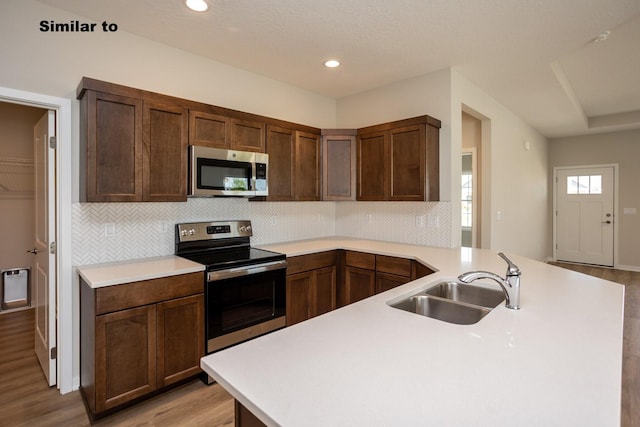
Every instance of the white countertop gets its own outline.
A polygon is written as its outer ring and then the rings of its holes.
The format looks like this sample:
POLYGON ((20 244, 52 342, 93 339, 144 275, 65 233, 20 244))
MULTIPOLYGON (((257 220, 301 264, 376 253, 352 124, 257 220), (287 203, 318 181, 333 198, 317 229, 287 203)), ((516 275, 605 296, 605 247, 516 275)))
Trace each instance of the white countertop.
POLYGON ((96 288, 152 279, 201 271, 205 269, 204 265, 176 256, 167 256, 143 259, 123 262, 118 262, 80 266, 75 267, 78 273, 90 287, 96 288))
POLYGON ((345 238, 328 238, 262 246, 291 256, 332 249, 348 249, 417 259, 437 269, 436 273, 323 315, 203 358, 200 366, 240 402, 268 425, 297 426, 488 426, 570 426, 606 426, 619 424, 620 411, 624 286, 510 254, 506 254, 522 269, 520 311, 509 310, 502 304, 476 324, 464 326, 451 324, 389 307, 387 301, 399 298, 425 288, 440 278, 455 277, 465 271, 483 269, 504 275, 506 264, 491 250, 445 249, 345 238))

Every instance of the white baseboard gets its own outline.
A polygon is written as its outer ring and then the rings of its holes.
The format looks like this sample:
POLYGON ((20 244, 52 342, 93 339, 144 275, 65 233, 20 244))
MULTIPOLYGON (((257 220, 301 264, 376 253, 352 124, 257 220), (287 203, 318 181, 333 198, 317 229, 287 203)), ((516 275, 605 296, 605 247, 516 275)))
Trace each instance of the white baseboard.
POLYGON ((628 271, 636 272, 640 272, 640 267, 638 266, 619 265, 616 265, 614 268, 621 270, 628 271))

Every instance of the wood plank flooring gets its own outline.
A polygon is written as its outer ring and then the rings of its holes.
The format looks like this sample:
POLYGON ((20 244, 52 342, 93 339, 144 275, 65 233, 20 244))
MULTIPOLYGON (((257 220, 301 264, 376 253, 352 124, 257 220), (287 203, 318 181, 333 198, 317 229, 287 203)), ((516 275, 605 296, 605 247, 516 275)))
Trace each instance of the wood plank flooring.
MULTIPOLYGON (((48 387, 36 359, 33 346, 34 310, 27 310, 0 315, 0 426, 90 426, 81 397, 78 391, 61 396, 55 388, 48 387)), ((200 426, 234 426, 233 398, 218 385, 206 386, 199 380, 194 380, 176 389, 117 413, 93 424, 99 426, 173 426, 179 425, 200 426)), ((559 266, 626 285, 622 386, 621 427, 640 427, 640 273, 577 265, 554 263, 559 266)))

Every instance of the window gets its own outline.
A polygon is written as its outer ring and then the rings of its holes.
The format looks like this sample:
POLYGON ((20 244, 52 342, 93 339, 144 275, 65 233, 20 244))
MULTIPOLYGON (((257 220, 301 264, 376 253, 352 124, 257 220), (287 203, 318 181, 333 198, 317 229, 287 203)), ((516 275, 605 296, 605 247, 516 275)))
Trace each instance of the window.
POLYGON ((461 180, 462 184, 461 189, 461 202, 462 210, 461 214, 462 220, 461 225, 464 227, 472 227, 473 223, 472 219, 473 217, 472 204, 473 196, 472 173, 463 173, 461 176, 461 180))
POLYGON ((583 176, 567 176, 567 194, 602 194, 602 175, 587 175, 583 176))

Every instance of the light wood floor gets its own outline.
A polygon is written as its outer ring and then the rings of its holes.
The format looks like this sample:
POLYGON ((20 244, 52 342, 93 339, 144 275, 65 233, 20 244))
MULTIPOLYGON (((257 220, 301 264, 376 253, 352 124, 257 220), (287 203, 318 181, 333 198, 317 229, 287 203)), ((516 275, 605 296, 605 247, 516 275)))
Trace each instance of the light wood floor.
MULTIPOLYGON (((56 389, 47 387, 44 377, 37 362, 33 347, 33 309, 0 315, 0 426, 90 426, 80 394, 76 391, 61 396, 56 389)), ((194 380, 174 390, 119 412, 96 423, 99 426, 174 426, 178 425, 201 426, 232 426, 234 422, 233 409, 233 398, 218 385, 206 386, 199 380, 194 380)), ((626 285, 622 386, 621 427, 640 427, 640 273, 568 264, 555 264, 563 267, 626 285)))

